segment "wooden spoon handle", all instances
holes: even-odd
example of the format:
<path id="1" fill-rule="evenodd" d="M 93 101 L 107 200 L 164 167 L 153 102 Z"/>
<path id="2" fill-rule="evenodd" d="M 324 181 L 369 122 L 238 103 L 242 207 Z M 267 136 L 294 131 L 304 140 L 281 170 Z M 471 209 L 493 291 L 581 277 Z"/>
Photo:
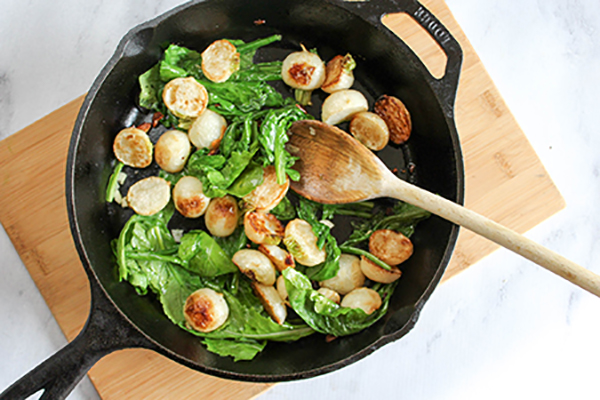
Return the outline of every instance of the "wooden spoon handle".
<path id="1" fill-rule="evenodd" d="M 401 180 L 394 176 L 386 179 L 384 186 L 384 196 L 396 198 L 424 209 L 447 220 L 470 230 L 528 259 L 586 290 L 600 297 L 600 276 L 588 270 L 553 251 L 483 216 L 463 207 L 440 196 L 433 194 Z"/>

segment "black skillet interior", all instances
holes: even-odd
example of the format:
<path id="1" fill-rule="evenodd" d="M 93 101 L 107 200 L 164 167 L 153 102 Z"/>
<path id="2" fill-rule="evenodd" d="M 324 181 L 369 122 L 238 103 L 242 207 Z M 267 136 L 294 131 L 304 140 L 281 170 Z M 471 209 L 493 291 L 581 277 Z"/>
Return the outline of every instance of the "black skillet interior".
<path id="1" fill-rule="evenodd" d="M 305 378 L 339 368 L 368 354 L 380 346 L 405 334 L 413 325 L 423 304 L 439 280 L 451 253 L 457 233 L 453 225 L 435 217 L 422 223 L 413 237 L 416 252 L 403 268 L 403 275 L 392 299 L 388 315 L 374 326 L 358 334 L 326 343 L 323 336 L 316 335 L 291 344 L 269 343 L 265 351 L 251 362 L 237 362 L 209 353 L 200 344 L 198 338 L 183 331 L 169 321 L 152 295 L 139 297 L 131 286 L 117 281 L 110 243 L 119 233 L 130 212 L 104 202 L 103 195 L 114 160 L 111 141 L 121 128 L 146 120 L 150 116 L 136 105 L 137 77 L 158 61 L 162 50 L 169 43 L 175 43 L 201 51 L 216 38 L 240 38 L 248 41 L 276 33 L 283 34 L 283 41 L 259 51 L 257 57 L 262 60 L 280 59 L 303 44 L 308 48 L 317 48 L 323 60 L 349 52 L 357 58 L 356 87 L 368 96 L 370 104 L 381 94 L 395 95 L 404 101 L 412 116 L 414 133 L 406 146 L 388 148 L 378 154 L 388 166 L 398 168 L 402 177 L 451 200 L 462 202 L 462 162 L 454 125 L 425 76 L 426 70 L 406 46 L 392 36 L 332 1 L 303 0 L 290 2 L 263 0 L 248 2 L 231 0 L 213 1 L 185 5 L 136 29 L 106 67 L 91 89 L 75 128 L 70 161 L 72 213 L 70 217 L 77 233 L 75 239 L 84 265 L 99 282 L 119 310 L 166 355 L 195 369 L 225 377 L 244 380 L 275 381 Z M 142 171 L 129 171 L 129 184 L 144 176 L 157 173 L 154 166 Z M 319 106 L 325 95 L 317 91 L 313 97 L 316 105 L 310 110 L 318 117 Z M 188 228 L 202 223 L 175 219 L 171 225 Z M 347 222 L 338 222 L 337 235 L 347 235 Z M 290 91 L 281 85 L 282 92 L 290 96 Z M 264 24 L 256 24 L 255 20 L 265 20 Z"/>

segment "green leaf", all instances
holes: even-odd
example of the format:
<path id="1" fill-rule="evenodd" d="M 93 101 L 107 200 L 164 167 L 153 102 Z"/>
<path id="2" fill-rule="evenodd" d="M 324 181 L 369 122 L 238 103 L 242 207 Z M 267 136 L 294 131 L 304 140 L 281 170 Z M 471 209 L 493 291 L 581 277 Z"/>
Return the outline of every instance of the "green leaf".
<path id="1" fill-rule="evenodd" d="M 279 107 L 283 106 L 284 102 L 282 95 L 266 82 L 262 81 L 239 81 L 229 80 L 225 82 L 217 83 L 203 79 L 199 79 L 200 83 L 204 85 L 209 93 L 209 107 L 215 111 L 226 117 L 243 116 L 246 114 L 261 110 L 264 106 L 271 107 Z"/>
<path id="2" fill-rule="evenodd" d="M 266 116 L 262 122 L 258 139 L 262 146 L 263 152 L 268 161 L 274 165 L 277 175 L 277 183 L 282 185 L 285 181 L 286 170 L 294 164 L 296 159 L 285 148 L 285 144 L 289 141 L 287 133 L 289 128 L 293 122 L 301 120 L 310 119 L 311 117 L 299 108 L 293 105 L 271 110 Z"/>
<path id="3" fill-rule="evenodd" d="M 254 164 L 249 168 L 253 158 L 259 148 L 250 146 L 250 151 L 232 151 L 228 158 L 222 155 L 208 155 L 205 149 L 199 150 L 190 157 L 187 168 L 187 172 L 201 180 L 204 192 L 208 197 L 221 197 L 229 193 L 241 197 L 250 192 L 262 182 L 262 169 L 259 170 Z"/>
<path id="4" fill-rule="evenodd" d="M 202 77 L 201 68 L 201 57 L 199 53 L 193 50 L 173 44 L 172 44 L 165 50 L 163 59 L 160 63 L 159 71 L 161 80 L 167 82 L 176 78 L 191 76 L 198 78 Z"/>
<path id="5" fill-rule="evenodd" d="M 119 189 L 119 182 L 118 184 L 119 175 L 125 165 L 121 162 L 117 162 L 109 179 L 106 191 L 105 200 L 109 203 L 113 201 L 116 193 Z"/>
<path id="6" fill-rule="evenodd" d="M 368 201 L 353 203 L 341 204 L 323 204 L 323 219 L 331 219 L 333 216 L 338 215 L 351 216 L 369 219 L 373 217 L 372 212 L 375 205 L 373 202 Z"/>
<path id="7" fill-rule="evenodd" d="M 248 43 L 244 43 L 243 41 L 230 41 L 235 45 L 237 49 L 240 54 L 240 69 L 242 70 L 252 66 L 255 53 L 260 48 L 281 40 L 282 36 L 277 34 L 265 38 L 261 38 Z"/>
<path id="8" fill-rule="evenodd" d="M 171 204 L 157 214 L 150 216 L 133 215 L 124 226 L 115 244 L 114 249 L 119 269 L 119 280 L 127 280 L 141 293 L 145 293 L 148 288 L 157 293 L 162 292 L 168 279 L 168 273 L 167 268 L 170 263 L 160 256 L 167 258 L 176 252 L 177 244 L 166 225 L 173 214 L 173 208 Z"/>
<path id="9" fill-rule="evenodd" d="M 275 61 L 271 62 L 253 64 L 244 69 L 241 69 L 231 78 L 236 81 L 274 81 L 282 79 L 281 75 L 282 65 L 282 61 Z"/>
<path id="10" fill-rule="evenodd" d="M 245 234 L 244 229 L 240 224 L 232 234 L 226 237 L 215 237 L 214 239 L 226 254 L 231 258 L 238 251 L 246 247 L 248 240 Z"/>
<path id="11" fill-rule="evenodd" d="M 296 182 L 300 180 L 301 177 L 299 172 L 290 168 L 286 167 L 285 170 L 286 173 L 290 179 L 291 180 Z"/>
<path id="12" fill-rule="evenodd" d="M 401 202 L 397 202 L 392 209 L 392 215 L 383 217 L 374 224 L 373 230 L 384 229 L 394 230 L 403 233 L 406 237 L 411 237 L 418 222 L 428 218 L 432 215 L 427 211 L 407 203 Z"/>
<path id="13" fill-rule="evenodd" d="M 188 72 L 184 69 L 167 63 L 162 61 L 159 65 L 159 72 L 161 81 L 167 82 L 176 78 L 184 78 L 188 76 Z"/>
<path id="14" fill-rule="evenodd" d="M 351 254 L 359 256 L 363 256 L 382 268 L 388 271 L 391 271 L 391 266 L 381 260 L 369 252 L 368 251 L 349 246 L 339 246 L 340 250 L 344 253 Z"/>
<path id="15" fill-rule="evenodd" d="M 186 174 L 183 171 L 178 173 L 170 173 L 165 171 L 161 169 L 159 172 L 158 176 L 164 179 L 170 183 L 172 187 Z"/>
<path id="16" fill-rule="evenodd" d="M 206 231 L 194 230 L 183 235 L 178 250 L 178 255 L 180 259 L 186 263 L 185 268 L 203 277 L 213 277 L 237 271 L 238 269 L 232 261 L 230 257 Z"/>
<path id="17" fill-rule="evenodd" d="M 214 170 L 220 170 L 225 164 L 227 160 L 225 156 L 216 154 L 214 155 L 209 155 L 209 149 L 200 149 L 193 153 L 188 160 L 187 169 L 194 172 L 205 173 Z"/>
<path id="18" fill-rule="evenodd" d="M 254 190 L 258 186 L 263 183 L 264 177 L 263 167 L 257 163 L 251 162 L 244 171 L 233 183 L 227 190 L 228 193 L 240 198 L 245 196 Z"/>
<path id="19" fill-rule="evenodd" d="M 379 212 L 367 220 L 359 221 L 352 224 L 354 229 L 347 241 L 342 244 L 342 246 L 355 246 L 368 240 L 373 232 L 380 229 L 390 229 L 401 233 L 410 238 L 414 232 L 416 225 L 421 221 L 430 217 L 430 213 L 422 209 L 403 202 L 397 202 L 390 211 L 389 215 L 383 212 Z"/>
<path id="20" fill-rule="evenodd" d="M 229 157 L 235 146 L 242 134 L 243 129 L 239 122 L 235 121 L 229 124 L 224 134 L 220 144 L 219 149 L 220 153 L 225 157 Z"/>
<path id="21" fill-rule="evenodd" d="M 237 340 L 219 339 L 205 338 L 202 342 L 207 348 L 207 350 L 224 357 L 229 356 L 233 357 L 234 361 L 251 360 L 265 348 L 267 341 L 245 340 Z"/>
<path id="22" fill-rule="evenodd" d="M 382 298 L 382 306 L 371 314 L 367 314 L 362 310 L 343 307 L 333 302 L 313 289 L 310 281 L 306 276 L 291 268 L 287 268 L 283 273 L 291 307 L 308 325 L 318 332 L 338 337 L 356 333 L 372 325 L 380 319 L 387 311 L 391 295 L 396 283 L 383 285 L 377 290 Z"/>
<path id="23" fill-rule="evenodd" d="M 246 169 L 250 163 L 256 151 L 241 151 L 243 152 L 234 151 L 231 155 L 224 167 L 221 171 L 224 178 L 223 182 L 215 186 L 223 189 L 229 188 L 234 182 Z"/>
<path id="24" fill-rule="evenodd" d="M 159 64 L 157 64 L 147 71 L 138 78 L 140 89 L 139 102 L 140 106 L 148 109 L 155 110 L 159 108 L 161 99 L 160 98 L 164 84 L 160 78 L 160 68 Z"/>
<path id="25" fill-rule="evenodd" d="M 269 212 L 282 221 L 288 221 L 294 219 L 296 216 L 296 211 L 294 206 L 291 202 L 289 198 L 286 196 L 278 203 L 276 207 Z"/>
<path id="26" fill-rule="evenodd" d="M 184 313 L 184 306 L 187 299 L 194 291 L 204 286 L 200 278 L 197 276 L 180 267 L 170 265 L 169 270 L 169 279 L 163 290 L 159 295 L 159 299 L 162 305 L 166 316 L 173 322 L 177 324 L 185 320 Z"/>

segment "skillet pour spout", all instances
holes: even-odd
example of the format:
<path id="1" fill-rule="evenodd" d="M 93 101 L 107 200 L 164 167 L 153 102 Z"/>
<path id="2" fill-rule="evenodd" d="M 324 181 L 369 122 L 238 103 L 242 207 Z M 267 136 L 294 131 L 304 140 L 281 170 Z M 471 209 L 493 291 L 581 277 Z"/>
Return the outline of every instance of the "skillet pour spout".
<path id="1" fill-rule="evenodd" d="M 218 38 L 238 38 L 246 41 L 275 34 L 284 36 L 281 42 L 260 50 L 256 57 L 260 60 L 280 59 L 303 44 L 308 48 L 318 48 L 323 59 L 350 52 L 358 61 L 355 87 L 365 93 L 371 105 L 381 93 L 400 97 L 412 114 L 414 134 L 407 144 L 381 152 L 380 156 L 386 164 L 402 167 L 412 163 L 418 167 L 403 178 L 457 203 L 463 203 L 463 173 L 462 158 L 454 118 L 454 104 L 462 60 L 462 52 L 458 43 L 443 25 L 417 0 L 381 0 L 365 2 L 347 2 L 340 0 L 298 0 L 291 2 L 272 0 L 207 0 L 189 2 L 135 28 L 124 37 L 112 57 L 93 84 L 81 108 L 72 134 L 66 170 L 66 192 L 69 220 L 75 245 L 90 282 L 92 300 L 89 321 L 76 339 L 0 395 L 0 400 L 23 398 L 44 389 L 43 399 L 64 399 L 76 383 L 99 358 L 115 350 L 128 347 L 149 348 L 189 368 L 223 378 L 256 382 L 272 382 L 304 379 L 339 369 L 364 357 L 382 346 L 403 336 L 413 327 L 423 306 L 440 280 L 451 255 L 458 233 L 457 226 L 434 217 L 422 223 L 414 236 L 415 250 L 390 301 L 388 314 L 371 327 L 359 333 L 326 343 L 322 336 L 314 335 L 293 343 L 272 343 L 251 362 L 237 362 L 208 352 L 196 338 L 171 323 L 152 296 L 139 296 L 133 288 L 115 278 L 111 245 L 132 212 L 105 204 L 104 193 L 112 168 L 112 142 L 119 129 L 141 122 L 148 113 L 135 104 L 139 92 L 137 77 L 159 61 L 165 43 L 176 43 L 199 51 Z M 447 56 L 445 76 L 435 79 L 410 48 L 381 23 L 382 15 L 398 12 L 407 13 L 434 38 Z M 317 111 L 325 94 L 314 94 L 313 99 Z M 139 174 L 155 174 L 157 170 L 150 167 Z"/>

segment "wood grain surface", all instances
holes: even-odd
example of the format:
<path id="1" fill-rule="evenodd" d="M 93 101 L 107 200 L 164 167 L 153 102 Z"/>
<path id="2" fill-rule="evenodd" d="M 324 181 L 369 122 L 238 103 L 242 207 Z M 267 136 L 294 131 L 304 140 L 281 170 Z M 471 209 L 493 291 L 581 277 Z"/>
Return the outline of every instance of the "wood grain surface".
<path id="1" fill-rule="evenodd" d="M 88 314 L 90 295 L 86 276 L 75 250 L 68 226 L 64 189 L 64 177 L 69 137 L 82 100 L 82 96 L 19 132 L 0 142 L 0 220 L 67 338 L 73 339 L 84 324 Z M 456 120 L 464 155 L 466 175 L 466 206 L 521 233 L 526 231 L 563 208 L 564 201 L 501 97 L 473 49 L 443 0 L 422 1 L 458 39 L 464 52 L 464 60 L 456 105 Z M 155 353 L 146 350 L 132 349 L 113 353 L 96 364 L 88 374 L 103 399 L 152 399 L 201 397 L 207 399 L 250 399 L 267 390 L 271 385 L 227 381 L 195 372 Z M 429 36 L 406 15 L 388 15 L 383 21 L 412 47 L 426 64 L 434 76 L 443 76 L 445 56 Z M 456 249 L 443 279 L 449 279 L 492 252 L 497 246 L 464 230 L 460 234 Z"/>

